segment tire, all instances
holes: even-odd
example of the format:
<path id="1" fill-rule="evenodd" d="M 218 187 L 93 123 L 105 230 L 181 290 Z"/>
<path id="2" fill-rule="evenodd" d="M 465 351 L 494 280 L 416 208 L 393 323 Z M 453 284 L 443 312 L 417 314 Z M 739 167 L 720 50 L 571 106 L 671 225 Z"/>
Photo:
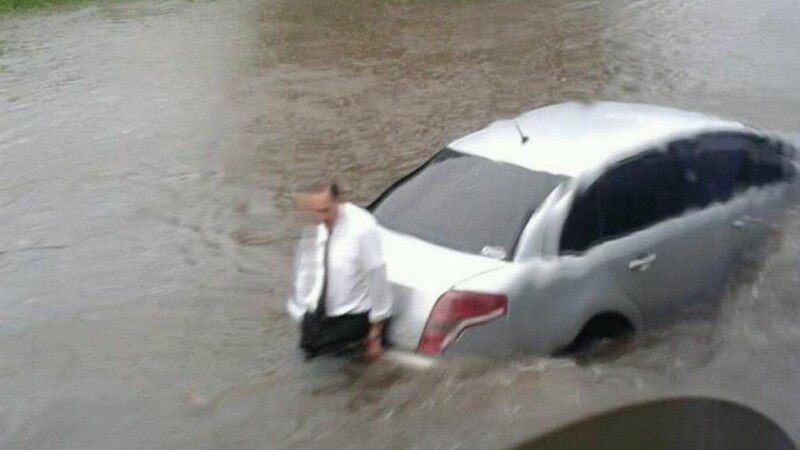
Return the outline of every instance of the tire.
<path id="1" fill-rule="evenodd" d="M 625 342 L 633 335 L 635 330 L 631 322 L 624 316 L 618 313 L 603 313 L 594 316 L 583 326 L 581 330 L 572 342 L 557 354 L 557 356 L 566 356 L 589 351 L 599 343 L 608 339 L 620 342 Z"/>

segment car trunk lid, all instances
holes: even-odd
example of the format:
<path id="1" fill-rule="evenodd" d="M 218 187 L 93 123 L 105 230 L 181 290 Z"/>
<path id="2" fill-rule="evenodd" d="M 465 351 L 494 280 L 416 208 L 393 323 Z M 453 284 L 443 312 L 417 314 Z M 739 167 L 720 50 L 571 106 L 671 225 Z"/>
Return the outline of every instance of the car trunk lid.
<path id="1" fill-rule="evenodd" d="M 382 234 L 387 266 L 387 276 L 391 286 L 394 305 L 389 335 L 389 339 L 396 348 L 407 350 L 416 350 L 424 327 L 432 308 L 439 297 L 454 285 L 482 273 L 502 267 L 509 263 L 484 256 L 467 254 L 441 247 L 413 237 L 382 228 Z"/>

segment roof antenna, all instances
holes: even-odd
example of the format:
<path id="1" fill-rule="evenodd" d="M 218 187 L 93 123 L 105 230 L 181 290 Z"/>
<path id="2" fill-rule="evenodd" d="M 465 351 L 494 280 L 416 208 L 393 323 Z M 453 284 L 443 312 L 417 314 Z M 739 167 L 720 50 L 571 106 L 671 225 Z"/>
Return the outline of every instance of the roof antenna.
<path id="1" fill-rule="evenodd" d="M 523 145 L 529 140 L 529 137 L 524 134 L 516 122 L 517 121 L 513 121 L 514 124 L 521 137 L 521 141 Z"/>

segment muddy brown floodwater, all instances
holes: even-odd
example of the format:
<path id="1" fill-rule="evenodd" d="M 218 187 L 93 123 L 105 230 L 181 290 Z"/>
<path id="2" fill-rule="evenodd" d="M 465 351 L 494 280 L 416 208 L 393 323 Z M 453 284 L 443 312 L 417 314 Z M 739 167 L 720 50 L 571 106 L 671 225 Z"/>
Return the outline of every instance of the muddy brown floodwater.
<path id="1" fill-rule="evenodd" d="M 777 234 L 771 257 L 732 286 L 715 321 L 686 324 L 640 337 L 622 351 L 581 362 L 523 356 L 501 361 L 449 360 L 429 370 L 415 370 L 386 359 L 368 367 L 329 359 L 305 365 L 294 350 L 296 335 L 282 307 L 289 288 L 294 225 L 289 205 L 296 182 L 328 169 L 338 174 L 352 200 L 362 203 L 452 139 L 498 119 L 553 102 L 601 99 L 650 102 L 712 112 L 770 128 L 800 130 L 800 4 L 794 1 L 686 0 L 533 1 L 293 0 L 142 1 L 0 17 L 0 449 L 494 449 L 507 447 L 575 418 L 631 401 L 674 395 L 700 395 L 737 401 L 756 408 L 800 441 L 800 210 L 794 207 Z"/>

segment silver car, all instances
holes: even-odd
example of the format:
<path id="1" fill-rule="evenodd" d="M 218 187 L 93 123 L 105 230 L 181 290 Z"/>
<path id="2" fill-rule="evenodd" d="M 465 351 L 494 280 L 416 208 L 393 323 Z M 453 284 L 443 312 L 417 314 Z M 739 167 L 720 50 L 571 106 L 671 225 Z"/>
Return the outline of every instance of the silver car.
<path id="1" fill-rule="evenodd" d="M 692 112 L 639 104 L 605 103 L 586 104 L 566 103 L 533 110 L 511 120 L 500 121 L 452 143 L 379 196 L 369 207 L 381 225 L 395 307 L 388 338 L 396 348 L 432 355 L 469 352 L 498 355 L 514 352 L 553 354 L 570 348 L 589 337 L 657 327 L 709 305 L 706 300 L 717 295 L 734 262 L 749 248 L 757 245 L 791 193 L 797 169 L 793 161 L 796 149 L 780 137 L 739 123 Z"/>

